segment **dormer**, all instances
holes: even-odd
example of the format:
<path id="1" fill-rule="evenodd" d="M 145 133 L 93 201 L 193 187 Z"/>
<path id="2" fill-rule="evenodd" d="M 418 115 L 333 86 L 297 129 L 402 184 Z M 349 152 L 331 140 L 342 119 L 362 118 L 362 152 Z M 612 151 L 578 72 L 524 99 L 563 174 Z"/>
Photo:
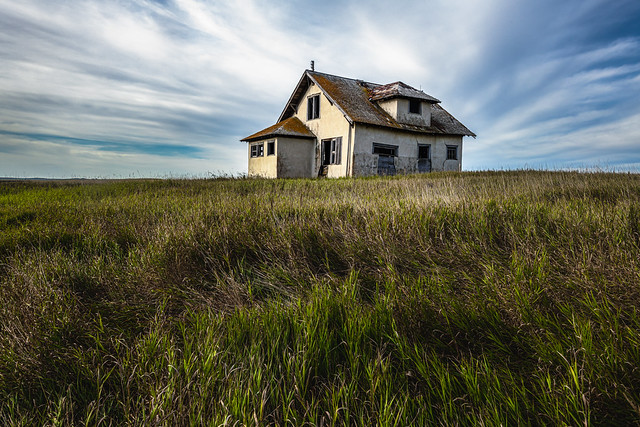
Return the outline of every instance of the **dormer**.
<path id="1" fill-rule="evenodd" d="M 441 101 L 423 92 L 401 82 L 397 82 L 389 84 L 378 86 L 371 90 L 370 101 L 376 103 L 398 122 L 405 124 L 427 127 L 431 126 L 431 106 Z"/>

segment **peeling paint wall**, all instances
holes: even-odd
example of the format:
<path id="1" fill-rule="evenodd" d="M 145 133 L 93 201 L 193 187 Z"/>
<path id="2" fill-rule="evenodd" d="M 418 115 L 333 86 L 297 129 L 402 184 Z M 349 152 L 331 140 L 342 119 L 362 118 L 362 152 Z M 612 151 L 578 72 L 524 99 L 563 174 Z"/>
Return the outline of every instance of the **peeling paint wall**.
<path id="1" fill-rule="evenodd" d="M 353 172 L 355 176 L 378 175 L 378 154 L 373 154 L 373 143 L 398 146 L 397 155 L 394 159 L 397 174 L 418 173 L 418 145 L 431 145 L 431 171 L 461 171 L 462 141 L 462 136 L 442 136 L 417 134 L 405 132 L 398 132 L 381 128 L 357 124 L 355 129 L 353 162 L 354 162 Z M 458 160 L 447 160 L 447 145 L 457 146 Z"/>
<path id="2" fill-rule="evenodd" d="M 343 113 L 324 96 L 318 86 L 311 84 L 296 111 L 296 115 L 317 137 L 316 146 L 311 157 L 314 163 L 312 176 L 317 176 L 321 165 L 320 147 L 322 139 L 329 139 L 338 137 L 342 137 L 341 156 L 341 163 L 336 165 L 328 165 L 327 177 L 342 177 L 347 175 L 347 160 L 348 154 L 353 152 L 349 147 L 349 123 L 344 116 Z M 320 94 L 320 115 L 318 119 L 307 120 L 307 98 L 316 94 Z"/>

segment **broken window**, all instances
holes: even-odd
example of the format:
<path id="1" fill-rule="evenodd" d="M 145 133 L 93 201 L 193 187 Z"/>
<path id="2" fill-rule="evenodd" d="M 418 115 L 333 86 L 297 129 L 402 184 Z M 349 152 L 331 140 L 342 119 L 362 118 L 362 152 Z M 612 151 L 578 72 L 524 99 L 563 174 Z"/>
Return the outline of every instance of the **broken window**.
<path id="1" fill-rule="evenodd" d="M 314 119 L 319 118 L 320 100 L 320 96 L 321 95 L 318 94 L 311 96 L 308 98 L 307 113 L 307 120 L 310 120 Z"/>
<path id="2" fill-rule="evenodd" d="M 264 144 L 262 143 L 257 143 L 259 144 L 255 144 L 251 145 L 251 152 L 250 156 L 253 158 L 258 157 L 262 157 L 264 154 Z"/>
<path id="3" fill-rule="evenodd" d="M 409 99 L 409 113 L 417 114 L 421 114 L 421 100 L 417 99 Z"/>
<path id="4" fill-rule="evenodd" d="M 267 156 L 274 155 L 275 155 L 275 140 L 272 140 L 267 142 Z"/>
<path id="5" fill-rule="evenodd" d="M 377 154 L 382 155 L 395 157 L 397 154 L 398 146 L 392 145 L 381 144 L 377 143 L 373 143 L 373 154 Z"/>
<path id="6" fill-rule="evenodd" d="M 322 165 L 337 164 L 341 164 L 341 145 L 342 137 L 337 137 L 335 138 L 322 140 Z"/>
<path id="7" fill-rule="evenodd" d="M 457 160 L 458 158 L 458 147 L 455 145 L 447 145 L 447 155 L 446 159 L 449 160 Z"/>

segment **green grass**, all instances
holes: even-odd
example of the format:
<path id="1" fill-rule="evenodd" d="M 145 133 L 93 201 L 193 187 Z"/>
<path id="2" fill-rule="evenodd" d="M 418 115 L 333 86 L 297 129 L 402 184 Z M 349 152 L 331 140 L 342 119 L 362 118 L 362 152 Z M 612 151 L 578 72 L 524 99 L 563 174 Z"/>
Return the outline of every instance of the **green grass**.
<path id="1" fill-rule="evenodd" d="M 113 181 L 104 183 L 24 182 L 0 183 L 0 420 L 9 425 L 471 425 L 628 425 L 640 422 L 640 174 L 515 171 L 336 180 L 269 180 L 247 179 Z"/>

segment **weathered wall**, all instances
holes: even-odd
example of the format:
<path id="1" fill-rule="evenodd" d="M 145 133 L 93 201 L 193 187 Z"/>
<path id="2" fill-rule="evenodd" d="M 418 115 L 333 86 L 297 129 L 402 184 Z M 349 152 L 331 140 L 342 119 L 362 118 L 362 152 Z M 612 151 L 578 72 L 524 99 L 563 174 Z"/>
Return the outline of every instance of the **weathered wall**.
<path id="1" fill-rule="evenodd" d="M 320 148 L 322 140 L 331 138 L 342 137 L 342 146 L 341 163 L 337 165 L 329 165 L 327 177 L 338 177 L 345 176 L 347 172 L 347 161 L 349 154 L 353 152 L 349 147 L 349 124 L 341 111 L 324 96 L 318 86 L 311 84 L 296 111 L 296 115 L 317 137 L 316 145 L 312 156 L 313 162 L 313 176 L 317 176 L 321 163 Z M 316 119 L 307 120 L 307 97 L 320 93 L 320 117 Z"/>
<path id="2" fill-rule="evenodd" d="M 398 98 L 391 98 L 393 99 L 388 99 L 376 101 L 379 106 L 384 110 L 392 117 L 397 120 L 398 114 Z"/>
<path id="3" fill-rule="evenodd" d="M 394 98 L 392 99 L 378 101 L 378 105 L 382 108 L 396 120 L 402 123 L 411 124 L 419 126 L 431 126 L 431 104 L 426 102 L 421 102 L 421 114 L 409 113 L 409 100 L 402 98 Z"/>
<path id="4" fill-rule="evenodd" d="M 277 178 L 299 178 L 314 177 L 315 157 L 315 141 L 311 139 L 301 139 L 282 137 L 278 137 L 276 141 L 277 167 Z"/>
<path id="5" fill-rule="evenodd" d="M 431 126 L 431 104 L 426 102 L 421 102 L 421 114 L 409 113 L 409 99 L 398 98 L 398 105 L 397 122 L 404 123 L 427 127 Z"/>
<path id="6" fill-rule="evenodd" d="M 357 124 L 355 128 L 354 145 L 354 175 L 359 176 L 377 175 L 378 155 L 372 153 L 373 143 L 377 143 L 398 146 L 398 154 L 394 161 L 397 174 L 418 173 L 418 145 L 427 144 L 431 145 L 431 171 L 461 171 L 462 141 L 462 136 L 443 136 L 427 135 L 405 132 L 398 132 L 381 128 Z M 458 160 L 446 160 L 447 145 L 456 145 L 458 149 Z"/>
<path id="7" fill-rule="evenodd" d="M 248 176 L 257 176 L 269 178 L 277 178 L 277 156 L 278 150 L 276 141 L 276 155 L 267 156 L 267 141 L 273 140 L 273 138 L 269 138 L 261 141 L 258 141 L 247 144 L 248 154 L 247 152 L 248 160 Z M 264 144 L 264 156 L 251 158 L 251 146 L 256 145 L 261 143 Z"/>

